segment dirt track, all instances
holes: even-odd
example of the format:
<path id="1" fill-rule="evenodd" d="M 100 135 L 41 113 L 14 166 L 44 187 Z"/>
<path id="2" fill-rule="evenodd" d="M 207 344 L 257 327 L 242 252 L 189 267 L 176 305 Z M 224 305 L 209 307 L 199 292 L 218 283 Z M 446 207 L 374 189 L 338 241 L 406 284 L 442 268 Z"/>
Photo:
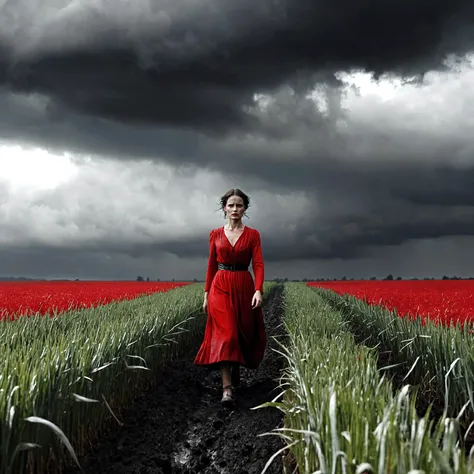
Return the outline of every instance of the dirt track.
<path id="1" fill-rule="evenodd" d="M 272 349 L 277 347 L 271 337 L 282 335 L 281 310 L 282 287 L 278 285 L 264 307 L 264 312 L 268 337 L 267 351 L 263 362 L 257 371 L 243 371 L 242 388 L 237 391 L 238 403 L 235 410 L 222 409 L 219 402 L 221 394 L 219 373 L 196 367 L 192 363 L 196 350 L 169 365 L 155 389 L 134 401 L 132 406 L 121 414 L 122 428 L 112 436 L 103 439 L 95 452 L 79 460 L 87 474 L 159 474 L 172 473 L 255 474 L 260 473 L 268 460 L 283 445 L 279 438 L 272 436 L 257 437 L 283 424 L 280 411 L 268 408 L 252 411 L 253 407 L 270 400 L 279 393 L 276 389 L 282 361 Z M 267 472 L 273 474 L 282 472 L 280 455 Z M 80 470 L 73 470 L 68 474 L 77 474 Z"/>

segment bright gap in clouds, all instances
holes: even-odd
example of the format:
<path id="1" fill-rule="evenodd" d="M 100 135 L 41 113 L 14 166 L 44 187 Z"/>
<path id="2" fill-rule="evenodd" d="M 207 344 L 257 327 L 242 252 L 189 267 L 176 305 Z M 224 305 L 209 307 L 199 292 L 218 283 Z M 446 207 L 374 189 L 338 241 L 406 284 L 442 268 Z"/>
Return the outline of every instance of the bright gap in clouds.
<path id="1" fill-rule="evenodd" d="M 405 80 L 405 81 L 395 76 L 384 75 L 377 80 L 374 80 L 372 74 L 361 71 L 353 71 L 349 73 L 343 72 L 337 73 L 336 77 L 348 86 L 346 100 L 357 100 L 357 97 L 372 96 L 378 98 L 381 102 L 385 102 L 395 99 L 400 99 L 414 92 L 422 90 L 426 91 L 435 88 L 441 84 L 448 83 L 455 85 L 459 82 L 459 78 L 464 74 L 472 73 L 474 69 L 474 54 L 467 54 L 461 63 L 457 63 L 455 59 L 447 58 L 445 64 L 447 71 L 430 71 L 426 73 L 424 80 L 419 84 Z M 349 87 L 354 85 L 357 91 L 355 91 Z"/>
<path id="2" fill-rule="evenodd" d="M 6 182 L 9 187 L 15 191 L 40 190 L 46 190 L 53 189 L 62 184 L 75 177 L 77 173 L 77 167 L 70 156 L 66 153 L 62 155 L 51 154 L 46 150 L 38 148 L 24 148 L 20 146 L 14 146 L 0 145 L 0 181 Z"/>
<path id="3" fill-rule="evenodd" d="M 345 91 L 346 97 L 343 102 L 356 100 L 363 97 L 370 96 L 374 96 L 383 102 L 396 98 L 402 91 L 410 87 L 416 87 L 409 84 L 404 84 L 401 79 L 395 78 L 382 77 L 376 82 L 370 73 L 358 71 L 353 71 L 349 73 L 342 72 L 335 74 L 337 78 L 346 84 Z M 316 104 L 319 111 L 324 114 L 329 113 L 329 107 L 326 87 L 317 86 L 316 88 L 306 95 L 306 97 L 312 99 Z M 254 101 L 261 110 L 265 110 L 276 100 L 278 100 L 278 94 L 286 89 L 287 91 L 289 86 L 284 86 L 274 94 L 254 94 Z M 289 94 L 294 94 L 291 90 Z M 355 91 L 352 87 L 356 87 Z"/>
<path id="4" fill-rule="evenodd" d="M 435 94 L 440 85 L 449 83 L 452 87 L 456 87 L 461 76 L 474 72 L 474 55 L 466 55 L 460 64 L 448 58 L 445 62 L 448 71 L 430 71 L 425 76 L 425 80 L 419 84 L 408 80 L 403 80 L 395 76 L 384 75 L 377 80 L 374 79 L 371 73 L 355 70 L 348 72 L 339 72 L 334 75 L 345 84 L 344 93 L 342 100 L 342 106 L 348 106 L 364 98 L 371 97 L 382 103 L 406 99 L 410 100 L 414 94 L 421 91 L 426 92 L 432 90 Z M 324 114 L 329 113 L 328 100 L 325 88 L 317 87 L 306 96 L 315 102 L 320 112 Z M 266 109 L 275 98 L 268 94 L 254 94 L 254 100 L 262 110 Z M 442 97 L 437 98 L 442 102 Z"/>
<path id="5" fill-rule="evenodd" d="M 408 83 L 404 85 L 401 79 L 395 78 L 391 79 L 383 77 L 378 81 L 374 81 L 371 74 L 363 72 L 354 72 L 352 73 L 340 73 L 336 75 L 338 79 L 342 80 L 344 83 L 354 85 L 357 90 L 357 95 L 362 96 L 374 95 L 384 102 L 394 98 L 401 92 L 401 87 L 409 87 Z"/>

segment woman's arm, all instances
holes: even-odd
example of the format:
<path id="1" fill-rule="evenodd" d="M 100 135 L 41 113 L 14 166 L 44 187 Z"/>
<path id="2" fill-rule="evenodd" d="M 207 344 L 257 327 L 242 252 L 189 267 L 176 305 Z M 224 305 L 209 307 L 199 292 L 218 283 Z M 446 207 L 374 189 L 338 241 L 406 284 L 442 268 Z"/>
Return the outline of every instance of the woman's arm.
<path id="1" fill-rule="evenodd" d="M 255 291 L 260 291 L 263 295 L 264 271 L 264 264 L 261 245 L 261 240 L 259 232 L 255 230 L 255 235 L 252 247 L 252 266 L 255 279 Z"/>
<path id="2" fill-rule="evenodd" d="M 214 235 L 214 230 L 211 230 L 209 238 L 209 243 L 210 247 L 209 254 L 208 264 L 206 276 L 205 290 L 205 295 L 207 298 L 207 293 L 209 292 L 213 279 L 217 271 L 217 260 L 215 244 Z"/>

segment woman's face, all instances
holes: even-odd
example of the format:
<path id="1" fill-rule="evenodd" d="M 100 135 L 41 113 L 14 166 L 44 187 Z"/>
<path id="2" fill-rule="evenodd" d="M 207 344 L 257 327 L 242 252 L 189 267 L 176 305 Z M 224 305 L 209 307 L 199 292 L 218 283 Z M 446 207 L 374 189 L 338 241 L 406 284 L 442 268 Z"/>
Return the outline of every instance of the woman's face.
<path id="1" fill-rule="evenodd" d="M 239 196 L 234 195 L 228 198 L 226 205 L 224 209 L 227 213 L 227 217 L 233 220 L 238 220 L 242 219 L 245 211 L 243 199 Z"/>

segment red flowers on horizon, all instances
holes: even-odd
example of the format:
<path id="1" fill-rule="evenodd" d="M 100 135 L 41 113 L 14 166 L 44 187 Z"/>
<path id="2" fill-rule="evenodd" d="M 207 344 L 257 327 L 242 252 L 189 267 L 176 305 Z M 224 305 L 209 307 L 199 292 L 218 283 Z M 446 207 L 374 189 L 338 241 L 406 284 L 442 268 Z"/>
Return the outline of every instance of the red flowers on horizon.
<path id="1" fill-rule="evenodd" d="M 55 282 L 51 281 L 43 282 L 0 282 L 0 320 L 6 317 L 14 318 L 15 316 L 38 314 L 43 315 L 66 311 L 72 309 L 83 309 L 111 303 L 116 301 L 133 299 L 139 296 L 167 291 L 177 287 L 188 285 L 188 282 L 153 282 L 121 281 L 115 282 L 93 281 L 89 282 L 61 281 Z"/>
<path id="2" fill-rule="evenodd" d="M 372 281 L 345 281 L 323 282 L 309 282 L 309 286 L 329 289 L 341 294 L 349 294 L 372 305 L 380 305 L 392 311 L 396 308 L 397 312 L 400 316 L 429 318 L 444 325 L 459 323 L 471 322 L 474 318 L 474 280 L 412 280 Z"/>

